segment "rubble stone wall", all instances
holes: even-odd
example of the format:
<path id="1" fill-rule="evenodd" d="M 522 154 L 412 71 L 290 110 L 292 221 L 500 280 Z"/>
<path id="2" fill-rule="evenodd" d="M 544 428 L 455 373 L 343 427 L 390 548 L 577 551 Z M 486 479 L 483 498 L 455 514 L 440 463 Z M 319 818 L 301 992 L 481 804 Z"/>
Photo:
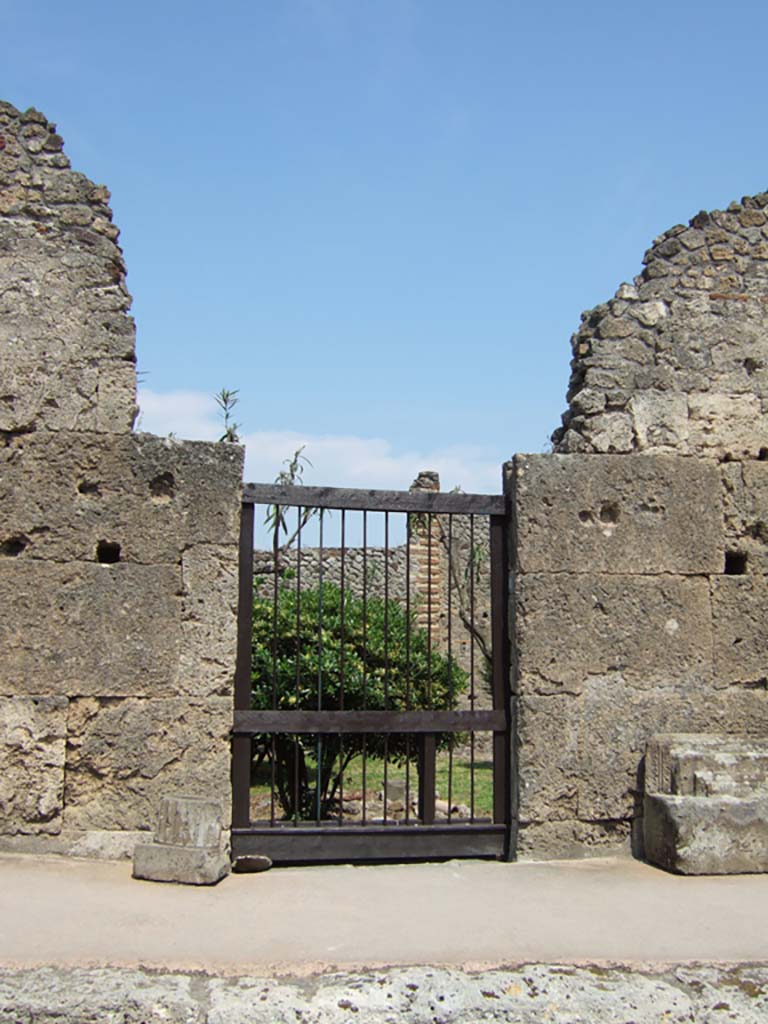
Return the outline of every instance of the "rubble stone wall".
<path id="1" fill-rule="evenodd" d="M 105 188 L 72 171 L 54 127 L 42 114 L 0 104 L 0 506 L 0 592 L 4 611 L 0 623 L 0 848 L 57 851 L 89 855 L 129 855 L 139 834 L 153 827 L 161 797 L 172 792 L 216 797 L 229 824 L 232 687 L 236 639 L 237 554 L 242 452 L 237 446 L 175 441 L 131 432 L 135 409 L 134 329 L 121 254 Z"/>
<path id="2" fill-rule="evenodd" d="M 667 231 L 646 255 L 644 272 L 607 303 L 586 314 L 574 340 L 569 409 L 554 437 L 555 454 L 516 457 L 507 476 L 515 517 L 513 626 L 519 727 L 521 857 L 582 855 L 640 842 L 645 744 L 655 732 L 712 732 L 768 737 L 768 647 L 764 626 L 768 605 L 768 264 L 768 194 L 764 193 Z"/>

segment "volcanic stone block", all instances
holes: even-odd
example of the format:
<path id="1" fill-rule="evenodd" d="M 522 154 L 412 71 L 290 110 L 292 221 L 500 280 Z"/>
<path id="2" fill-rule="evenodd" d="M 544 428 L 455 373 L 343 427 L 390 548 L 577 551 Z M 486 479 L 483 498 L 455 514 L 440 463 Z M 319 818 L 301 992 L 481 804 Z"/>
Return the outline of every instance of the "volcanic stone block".
<path id="1" fill-rule="evenodd" d="M 689 436 L 691 449 L 710 457 L 723 458 L 756 457 L 761 447 L 768 445 L 768 431 L 764 425 L 760 399 L 756 394 L 705 393 L 689 395 Z"/>
<path id="2" fill-rule="evenodd" d="M 182 556 L 183 597 L 182 604 L 181 640 L 175 687 L 177 692 L 201 696 L 211 694 L 226 695 L 232 693 L 237 638 L 238 554 L 235 546 L 196 545 L 187 549 Z"/>
<path id="3" fill-rule="evenodd" d="M 229 698 L 187 699 L 109 699 L 81 698 L 70 702 L 68 730 L 64 824 L 67 829 L 113 829 L 118 821 L 124 829 L 143 829 L 156 820 L 161 800 L 169 792 L 180 792 L 215 800 L 228 812 L 231 797 L 229 733 L 233 708 Z"/>
<path id="4" fill-rule="evenodd" d="M 722 467 L 726 539 L 726 549 L 746 555 L 745 571 L 749 574 L 768 574 L 768 461 L 725 462 Z"/>
<path id="5" fill-rule="evenodd" d="M 178 565 L 142 566 L 125 563 L 109 564 L 77 563 L 61 564 L 28 560 L 22 557 L 0 559 L 0 594 L 4 595 L 5 614 L 0 621 L 0 649 L 4 651 L 0 692 L 20 694 L 44 690 L 50 694 L 108 696 L 146 694 L 161 696 L 174 693 L 174 679 L 179 651 L 181 574 Z"/>
<path id="6" fill-rule="evenodd" d="M 655 864 L 686 874 L 721 874 L 768 871 L 768 740 L 716 735 L 660 734 L 649 741 L 646 759 L 646 788 L 644 829 L 646 857 Z"/>
<path id="7" fill-rule="evenodd" d="M 60 832 L 63 798 L 66 733 L 67 701 L 64 697 L 0 697 L 0 834 Z"/>
<path id="8" fill-rule="evenodd" d="M 204 848 L 209 847 L 219 847 L 223 825 L 221 806 L 216 801 L 198 797 L 182 796 L 164 797 L 160 807 L 157 826 L 155 830 L 155 842 L 168 845 Z"/>
<path id="9" fill-rule="evenodd" d="M 691 574 L 722 571 L 724 550 L 721 489 L 717 468 L 695 460 L 665 455 L 640 455 L 604 457 L 591 455 L 528 455 L 515 458 L 514 493 L 518 545 L 517 562 L 520 572 L 610 573 L 615 574 L 656 573 Z"/>
<path id="10" fill-rule="evenodd" d="M 135 848 L 133 862 L 133 877 L 140 879 L 164 882 L 175 882 L 184 884 L 213 885 L 231 872 L 231 863 L 227 854 L 217 849 L 155 844 L 140 844 Z"/>
<path id="11" fill-rule="evenodd" d="M 518 702 L 518 723 L 520 774 L 519 815 L 521 821 L 549 821 L 576 818 L 578 813 L 577 796 L 579 774 L 578 751 L 578 727 L 582 712 L 580 698 L 569 695 L 543 697 L 537 696 L 522 696 Z"/>
<path id="12" fill-rule="evenodd" d="M 548 574 L 519 574 L 516 581 L 515 620 L 519 689 L 524 693 L 580 692 L 589 677 L 615 676 L 644 688 L 684 681 L 694 686 L 711 679 L 711 618 L 708 583 L 705 579 L 668 576 L 651 577 Z"/>
<path id="13" fill-rule="evenodd" d="M 763 576 L 752 575 L 748 576 L 725 576 L 711 580 L 712 596 L 715 674 L 717 681 L 722 685 L 737 683 L 751 683 L 764 686 L 768 670 L 768 640 L 765 627 L 766 609 L 768 605 L 768 580 Z"/>
<path id="14" fill-rule="evenodd" d="M 748 799 L 725 796 L 702 798 L 647 793 L 645 800 L 644 834 L 646 859 L 658 865 L 683 874 L 723 874 L 768 872 L 768 794 Z"/>
<path id="15" fill-rule="evenodd" d="M 230 858 L 222 847 L 222 813 L 220 805 L 214 800 L 185 796 L 164 797 L 161 803 L 154 843 L 136 845 L 133 858 L 133 877 L 156 881 L 175 882 L 190 884 L 214 884 L 231 871 Z"/>
<path id="16" fill-rule="evenodd" d="M 144 435 L 106 438 L 95 434 L 54 434 L 42 433 L 15 437 L 0 452 L 0 503 L 4 510 L 0 545 L 16 538 L 24 544 L 24 558 L 97 561 L 100 541 L 120 544 L 120 560 L 145 564 L 177 563 L 187 546 L 197 543 L 237 545 L 243 449 L 233 445 L 181 442 Z"/>

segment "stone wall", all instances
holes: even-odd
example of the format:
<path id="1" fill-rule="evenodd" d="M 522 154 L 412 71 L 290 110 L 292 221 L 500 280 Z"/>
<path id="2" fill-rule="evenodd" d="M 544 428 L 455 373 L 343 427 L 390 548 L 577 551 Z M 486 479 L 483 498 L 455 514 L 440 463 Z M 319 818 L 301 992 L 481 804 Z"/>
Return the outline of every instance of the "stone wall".
<path id="1" fill-rule="evenodd" d="M 570 407 L 554 437 L 556 455 L 518 456 L 509 467 L 508 485 L 515 512 L 514 648 L 519 715 L 521 856 L 582 855 L 627 845 L 633 832 L 638 853 L 645 743 L 655 732 L 711 732 L 768 736 L 768 660 L 764 624 L 768 595 L 768 431 L 764 414 L 768 397 L 768 250 L 765 193 L 671 229 L 646 253 L 644 273 L 631 285 L 621 285 L 614 299 L 585 315 L 573 342 Z"/>
<path id="2" fill-rule="evenodd" d="M 236 446 L 174 441 L 131 432 L 135 409 L 134 325 L 106 189 L 71 171 L 55 128 L 43 115 L 0 104 L 0 347 L 3 387 L 0 403 L 0 587 L 4 609 L 0 633 L 0 848 L 129 855 L 139 833 L 153 827 L 160 798 L 169 793 L 191 793 L 216 797 L 229 824 L 229 737 L 236 628 L 237 553 L 242 453 Z"/>

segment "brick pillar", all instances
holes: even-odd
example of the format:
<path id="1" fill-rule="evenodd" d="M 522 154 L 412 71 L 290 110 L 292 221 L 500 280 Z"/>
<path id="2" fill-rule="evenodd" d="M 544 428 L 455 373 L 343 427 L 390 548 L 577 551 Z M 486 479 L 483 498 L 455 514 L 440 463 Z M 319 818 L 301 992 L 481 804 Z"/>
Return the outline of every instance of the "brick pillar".
<path id="1" fill-rule="evenodd" d="M 416 623 L 420 628 L 431 629 L 432 642 L 436 647 L 442 640 L 444 591 L 443 580 L 443 555 L 437 516 L 432 516 L 431 529 L 428 524 L 429 518 L 426 514 L 413 514 L 409 518 L 412 566 L 412 589 L 416 614 Z M 411 491 L 440 491 L 440 482 L 438 472 L 428 470 L 420 472 L 410 488 Z"/>

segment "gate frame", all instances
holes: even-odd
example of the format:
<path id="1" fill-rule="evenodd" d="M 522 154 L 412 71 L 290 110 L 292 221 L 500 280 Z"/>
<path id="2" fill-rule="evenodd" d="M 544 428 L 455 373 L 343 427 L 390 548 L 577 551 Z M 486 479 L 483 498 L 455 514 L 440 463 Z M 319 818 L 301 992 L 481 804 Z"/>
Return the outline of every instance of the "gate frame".
<path id="1" fill-rule="evenodd" d="M 238 625 L 232 737 L 232 858 L 261 854 L 285 863 L 374 860 L 421 860 L 460 857 L 491 857 L 508 861 L 516 859 L 518 788 L 516 745 L 516 699 L 512 689 L 509 634 L 509 540 L 512 520 L 507 496 L 416 491 L 393 491 L 246 483 L 243 492 L 239 545 Z M 254 711 L 250 710 L 255 504 L 385 512 L 485 515 L 490 523 L 492 677 L 493 711 Z M 420 739 L 420 756 L 425 772 L 419 783 L 419 824 L 349 825 L 334 823 L 319 826 L 314 822 L 262 826 L 250 824 L 250 780 L 252 736 L 261 732 L 415 733 Z M 493 730 L 493 823 L 434 824 L 435 733 L 442 731 Z"/>

